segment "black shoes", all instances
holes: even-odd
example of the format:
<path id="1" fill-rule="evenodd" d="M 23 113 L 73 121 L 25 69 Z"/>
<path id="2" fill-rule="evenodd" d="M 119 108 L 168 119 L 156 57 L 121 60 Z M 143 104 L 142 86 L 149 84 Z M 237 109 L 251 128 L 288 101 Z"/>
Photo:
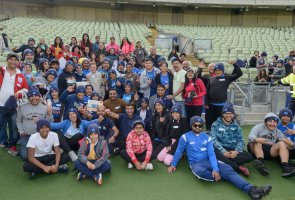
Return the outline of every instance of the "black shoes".
<path id="1" fill-rule="evenodd" d="M 271 192 L 272 188 L 272 186 L 270 185 L 266 185 L 264 186 L 259 187 L 255 186 L 251 187 L 250 191 L 249 192 L 249 196 L 250 196 L 252 200 L 258 200 L 263 199 L 261 198 L 267 195 Z"/>
<path id="2" fill-rule="evenodd" d="M 269 172 L 266 168 L 263 162 L 257 159 L 255 160 L 254 161 L 254 168 L 259 171 L 260 174 L 264 176 L 270 175 L 269 174 Z"/>
<path id="3" fill-rule="evenodd" d="M 282 169 L 282 172 L 281 176 L 283 177 L 287 177 L 294 176 L 295 174 L 295 167 L 286 167 Z"/>

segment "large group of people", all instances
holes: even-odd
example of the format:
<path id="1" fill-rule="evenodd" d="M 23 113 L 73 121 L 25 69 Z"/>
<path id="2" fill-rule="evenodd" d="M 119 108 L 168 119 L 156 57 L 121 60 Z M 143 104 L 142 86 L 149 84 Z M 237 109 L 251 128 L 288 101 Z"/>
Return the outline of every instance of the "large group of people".
<path id="1" fill-rule="evenodd" d="M 7 55 L 7 65 L 0 68 L 0 146 L 8 149 L 8 153 L 14 156 L 19 154 L 24 163 L 23 169 L 33 178 L 39 173 L 68 172 L 68 167 L 66 163 L 72 161 L 78 173 L 77 180 L 89 178 L 101 185 L 103 173 L 110 172 L 112 168 L 110 157 L 119 155 L 126 161 L 128 168 L 134 168 L 138 170 L 152 170 L 154 167 L 151 161 L 156 159 L 168 166 L 168 172 L 174 172 L 185 150 L 193 174 L 200 179 L 210 181 L 226 180 L 231 183 L 254 199 L 260 199 L 271 191 L 271 185 L 256 187 L 244 180 L 240 175 L 249 176 L 250 172 L 245 163 L 254 162 L 254 166 L 264 177 L 270 173 L 266 167 L 264 160 L 277 158 L 282 170 L 282 177 L 295 176 L 295 167 L 290 163 L 290 159 L 295 157 L 295 128 L 292 122 L 294 110 L 283 109 L 278 116 L 273 113 L 267 113 L 264 122 L 253 127 L 248 138 L 248 151 L 246 151 L 242 129 L 235 119 L 236 115 L 232 104 L 227 102 L 227 90 L 230 84 L 244 74 L 240 68 L 245 66 L 244 62 L 238 59 L 229 63 L 235 68 L 231 74 L 226 74 L 223 63 L 212 63 L 208 65 L 209 76 L 202 74 L 206 64 L 200 62 L 197 72 L 191 67 L 184 54 L 178 57 L 176 50 L 171 52 L 171 59 L 167 61 L 156 53 L 156 47 L 151 47 L 149 55 L 138 40 L 134 46 L 125 36 L 120 45 L 116 44 L 114 36 L 110 38 L 110 43 L 105 46 L 97 35 L 93 44 L 89 39 L 88 33 L 83 35 L 79 43 L 74 36 L 69 45 L 65 45 L 61 37 L 56 37 L 53 45 L 47 45 L 43 39 L 36 47 L 34 38 L 29 39 L 27 44 L 17 48 Z M 292 84 L 294 73 L 285 78 L 274 76 L 276 83 Z M 168 62 L 172 62 L 173 69 L 168 69 Z M 205 121 L 200 117 L 205 111 Z M 16 144 L 20 140 L 19 151 Z M 21 52 L 21 59 L 16 53 Z M 259 69 L 264 70 L 262 64 Z M 277 68 L 281 67 L 278 61 Z M 273 72 L 280 71 L 275 68 Z M 295 102 L 292 97 L 291 104 Z"/>

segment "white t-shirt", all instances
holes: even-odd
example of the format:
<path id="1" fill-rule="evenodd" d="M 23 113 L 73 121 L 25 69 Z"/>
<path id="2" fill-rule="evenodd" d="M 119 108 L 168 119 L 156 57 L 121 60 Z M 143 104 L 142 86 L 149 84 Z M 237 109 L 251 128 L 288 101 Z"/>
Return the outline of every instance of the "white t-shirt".
<path id="1" fill-rule="evenodd" d="M 4 74 L 2 86 L 0 90 L 0 106 L 4 106 L 6 102 L 10 96 L 14 95 L 14 90 L 15 78 L 16 74 L 15 74 L 12 76 L 10 76 L 9 72 L 5 71 L 5 74 Z"/>
<path id="2" fill-rule="evenodd" d="M 140 116 L 143 122 L 146 118 L 146 114 L 147 110 L 143 111 L 142 109 L 140 112 Z"/>
<path id="3" fill-rule="evenodd" d="M 185 81 L 186 71 L 182 69 L 177 72 L 174 72 L 173 87 L 173 94 L 181 87 L 181 83 L 184 83 Z M 182 95 L 181 91 L 174 99 L 176 100 L 174 101 L 183 101 Z"/>
<path id="4" fill-rule="evenodd" d="M 35 150 L 35 157 L 41 157 L 46 155 L 55 154 L 53 150 L 53 147 L 59 146 L 59 142 L 58 135 L 54 132 L 52 132 L 50 131 L 46 139 L 44 139 L 41 137 L 39 132 L 35 133 L 36 134 L 31 135 L 27 144 L 27 148 L 34 148 Z"/>

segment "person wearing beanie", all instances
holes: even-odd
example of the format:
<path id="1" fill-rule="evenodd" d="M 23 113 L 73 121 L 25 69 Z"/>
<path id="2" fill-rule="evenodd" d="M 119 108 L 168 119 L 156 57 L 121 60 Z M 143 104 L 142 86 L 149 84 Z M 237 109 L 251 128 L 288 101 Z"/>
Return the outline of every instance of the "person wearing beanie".
<path id="1" fill-rule="evenodd" d="M 267 54 L 266 52 L 262 52 L 260 55 L 260 59 L 259 57 L 257 60 L 256 68 L 258 72 L 263 69 L 266 69 L 267 67 Z"/>
<path id="2" fill-rule="evenodd" d="M 273 73 L 268 76 L 271 78 L 271 82 L 273 82 L 273 83 L 280 80 L 281 79 L 285 77 L 286 73 L 285 67 L 284 65 L 284 61 L 281 59 L 279 59 L 276 64 L 276 66 L 273 71 Z"/>
<path id="3" fill-rule="evenodd" d="M 189 125 L 186 118 L 181 116 L 182 109 L 179 105 L 175 105 L 171 110 L 171 117 L 168 123 L 166 131 L 166 145 L 157 156 L 157 159 L 162 162 L 166 165 L 170 165 L 176 150 L 179 140 L 181 136 L 182 135 L 189 131 Z"/>
<path id="4" fill-rule="evenodd" d="M 160 72 L 159 68 L 155 67 L 154 66 L 154 62 L 153 64 L 152 59 L 146 59 L 144 63 L 145 67 L 140 76 L 140 91 L 143 95 L 144 97 L 148 97 L 148 98 L 156 94 L 156 80 L 155 82 L 156 75 L 160 73 Z"/>
<path id="5" fill-rule="evenodd" d="M 23 57 L 24 51 L 28 49 L 29 49 L 33 52 L 35 52 L 35 42 L 34 38 L 30 38 L 29 37 L 28 42 L 27 44 L 23 44 L 23 45 L 17 48 L 16 47 L 11 49 L 14 51 L 12 52 L 19 53 L 21 52 L 22 53 L 22 57 Z"/>
<path id="6" fill-rule="evenodd" d="M 279 157 L 281 162 L 282 171 L 281 176 L 284 177 L 295 176 L 295 167 L 290 167 L 289 162 L 289 150 L 295 148 L 294 143 L 283 134 L 278 128 L 279 119 L 276 114 L 270 112 L 265 115 L 264 122 L 253 127 L 248 137 L 248 151 L 252 153 L 255 157 L 254 166 L 263 176 L 268 176 L 269 172 L 265 166 L 264 159 L 270 160 Z"/>
<path id="7" fill-rule="evenodd" d="M 134 104 L 130 103 L 128 104 L 126 104 L 125 111 L 126 112 L 118 114 L 114 112 L 113 113 L 110 109 L 106 109 L 105 111 L 106 115 L 107 116 L 117 121 L 119 131 L 119 135 L 116 138 L 117 147 L 121 150 L 126 149 L 126 139 L 128 134 L 132 129 L 132 124 L 135 122 L 133 121 L 142 120 L 139 116 L 135 114 L 135 108 Z"/>
<path id="8" fill-rule="evenodd" d="M 86 133 L 84 128 L 89 126 L 89 122 L 80 118 L 78 110 L 75 108 L 70 108 L 67 113 L 68 117 L 62 121 L 57 123 L 51 123 L 51 126 L 53 130 L 57 133 L 60 141 L 60 145 L 63 150 L 70 155 L 70 156 L 73 162 L 74 161 L 78 158 L 74 151 L 77 151 L 79 148 L 79 141 L 85 137 Z"/>
<path id="9" fill-rule="evenodd" d="M 144 122 L 141 120 L 137 120 L 133 122 L 132 129 L 128 135 L 126 141 L 126 150 L 122 150 L 120 153 L 121 157 L 128 162 L 128 168 L 130 169 L 134 167 L 134 165 L 137 170 L 153 170 L 153 165 L 149 162 L 151 161 L 155 158 L 152 153 L 153 152 L 153 148 L 150 136 L 149 135 L 144 129 Z"/>
<path id="10" fill-rule="evenodd" d="M 167 139 L 166 135 L 166 131 L 168 123 L 171 118 L 169 111 L 165 106 L 164 100 L 160 99 L 156 99 L 154 107 L 154 111 L 151 124 L 152 124 L 151 129 L 150 135 L 152 140 L 153 146 L 153 155 L 156 157 L 165 146 L 166 148 Z"/>
<path id="11" fill-rule="evenodd" d="M 52 69 L 48 69 L 44 76 L 41 76 L 37 77 L 35 82 L 36 83 L 32 84 L 38 86 L 38 88 L 43 88 L 49 91 L 51 87 L 58 87 L 58 75 L 56 71 L 57 70 Z M 48 95 L 47 96 L 48 98 Z"/>
<path id="12" fill-rule="evenodd" d="M 85 106 L 87 103 L 87 97 L 85 97 L 85 91 L 86 93 L 84 86 L 79 86 L 75 89 L 73 85 L 69 85 L 66 90 L 62 92 L 59 99 L 65 106 L 64 111 L 63 118 L 66 119 L 68 118 L 67 114 L 69 109 L 73 107 L 75 107 L 79 112 L 79 117 L 83 116 L 83 114 L 85 111 Z"/>
<path id="13" fill-rule="evenodd" d="M 126 72 L 125 70 L 125 75 L 123 76 L 127 82 L 127 80 L 130 80 L 132 83 L 133 92 L 139 91 L 140 89 L 140 78 L 138 74 L 133 71 L 134 68 L 132 64 L 131 63 L 127 63 L 125 68 Z"/>
<path id="14" fill-rule="evenodd" d="M 186 74 L 185 79 L 184 89 L 182 92 L 182 96 L 185 101 L 185 108 L 188 120 L 193 116 L 201 116 L 203 110 L 203 106 L 204 102 L 203 103 L 203 98 L 206 94 L 206 89 L 202 80 L 196 77 L 194 70 L 190 69 L 189 69 Z"/>
<path id="15" fill-rule="evenodd" d="M 72 61 L 68 61 L 66 64 L 65 68 L 63 70 L 62 74 L 59 75 L 58 80 L 58 88 L 60 92 L 60 94 L 67 89 L 68 85 L 68 80 L 70 79 L 75 80 L 74 65 Z"/>
<path id="16" fill-rule="evenodd" d="M 249 170 L 241 164 L 247 163 L 252 161 L 252 155 L 244 150 L 245 145 L 244 144 L 244 140 L 242 130 L 240 126 L 235 119 L 235 114 L 234 110 L 232 106 L 227 104 L 223 107 L 222 112 L 222 117 L 219 117 L 212 125 L 210 135 L 212 139 L 214 147 L 215 152 L 217 159 L 231 166 L 235 171 L 240 173 L 245 176 L 249 176 Z"/>
<path id="17" fill-rule="evenodd" d="M 106 90 L 109 91 L 110 89 L 114 89 L 116 90 L 119 97 L 122 98 L 122 97 L 124 93 L 124 87 L 125 79 L 122 77 L 117 77 L 117 73 L 115 69 L 111 69 L 109 72 L 109 81 L 108 79 Z"/>
<path id="18" fill-rule="evenodd" d="M 60 103 L 59 96 L 59 92 L 57 87 L 52 86 L 49 91 L 46 102 L 47 106 L 51 107 L 52 111 L 53 117 L 54 122 L 60 122 L 61 120 L 64 108 L 64 106 L 61 101 Z"/>
<path id="19" fill-rule="evenodd" d="M 88 126 L 87 131 L 87 136 L 82 142 L 78 152 L 78 159 L 74 162 L 76 170 L 78 170 L 77 181 L 80 181 L 87 178 L 94 180 L 98 185 L 102 185 L 102 174 L 111 171 L 112 166 L 111 165 L 111 161 L 108 159 L 109 155 L 108 145 L 106 140 L 100 135 L 99 126 L 94 123 Z"/>
<path id="20" fill-rule="evenodd" d="M 174 71 L 173 76 L 174 77 L 173 82 L 173 94 L 167 96 L 168 99 L 173 100 L 178 104 L 182 106 L 182 116 L 186 118 L 185 102 L 184 98 L 183 100 L 182 92 L 184 89 L 185 80 L 186 74 L 186 72 L 183 68 L 182 70 L 182 65 L 180 60 L 176 58 L 175 60 L 174 58 L 171 62 L 173 66 Z"/>
<path id="21" fill-rule="evenodd" d="M 152 110 L 148 107 L 149 103 L 149 99 L 146 97 L 144 97 L 139 101 L 138 108 L 136 111 L 136 114 L 141 118 L 145 125 L 145 132 L 146 130 L 149 134 L 151 131 L 151 125 L 153 114 Z"/>
<path id="22" fill-rule="evenodd" d="M 124 92 L 122 96 L 122 100 L 123 100 L 127 103 L 132 103 L 136 105 L 137 104 L 139 100 L 139 96 L 137 90 L 135 93 L 133 92 L 132 83 L 130 80 L 126 80 L 128 81 L 125 81 L 124 86 Z"/>
<path id="23" fill-rule="evenodd" d="M 280 121 L 278 125 L 278 129 L 286 136 L 286 139 L 288 139 L 295 143 L 295 124 L 292 122 L 293 114 L 291 110 L 287 108 L 283 108 L 279 113 L 279 115 Z M 291 159 L 295 159 L 295 148 L 291 149 L 289 149 L 289 158 Z"/>
<path id="24" fill-rule="evenodd" d="M 39 119 L 36 123 L 37 133 L 33 134 L 30 138 L 27 144 L 28 152 L 28 161 L 25 162 L 23 166 L 23 170 L 29 173 L 29 177 L 32 179 L 39 173 L 45 173 L 47 174 L 61 172 L 68 172 L 68 167 L 66 164 L 70 159 L 68 155 L 63 153 L 64 154 L 60 154 L 59 139 L 56 133 L 51 131 L 51 127 L 49 121 L 45 119 Z"/>
<path id="25" fill-rule="evenodd" d="M 233 65 L 234 67 L 232 75 L 224 74 L 224 65 L 221 63 L 217 63 L 214 67 L 214 69 L 215 77 L 210 77 L 209 81 L 207 84 L 207 92 L 205 98 L 205 105 L 206 113 L 205 117 L 206 121 L 206 127 L 208 131 L 211 130 L 211 127 L 214 121 L 216 121 L 218 117 L 220 117 L 222 113 L 222 109 L 225 104 L 227 100 L 227 90 L 229 86 L 232 82 L 236 80 L 243 75 L 243 73 L 240 68 L 236 63 L 236 61 L 230 61 L 229 63 Z"/>
<path id="26" fill-rule="evenodd" d="M 204 122 L 202 118 L 198 116 L 195 116 L 190 119 L 190 125 L 191 131 L 186 133 L 181 136 L 175 153 L 172 161 L 168 170 L 169 173 L 175 172 L 178 163 L 182 156 L 184 151 L 186 151 L 186 153 L 190 167 L 194 175 L 199 179 L 207 181 L 217 181 L 224 180 L 229 182 L 247 194 L 253 199 L 260 199 L 265 196 L 271 191 L 272 187 L 271 185 L 267 185 L 259 187 L 254 186 L 246 181 L 235 172 L 231 166 L 222 162 L 218 162 L 215 155 L 214 150 L 213 143 L 211 137 L 202 131 L 204 124 Z"/>
<path id="27" fill-rule="evenodd" d="M 49 121 L 53 121 L 52 110 L 52 108 L 48 106 L 42 104 L 42 100 L 41 95 L 38 89 L 30 89 L 27 95 L 28 97 L 28 103 L 25 104 L 20 107 L 17 113 L 16 123 L 18 131 L 20 135 L 20 158 L 25 161 L 28 159 L 28 152 L 26 147 L 30 137 L 36 132 L 36 122 L 40 119 L 48 119 Z"/>

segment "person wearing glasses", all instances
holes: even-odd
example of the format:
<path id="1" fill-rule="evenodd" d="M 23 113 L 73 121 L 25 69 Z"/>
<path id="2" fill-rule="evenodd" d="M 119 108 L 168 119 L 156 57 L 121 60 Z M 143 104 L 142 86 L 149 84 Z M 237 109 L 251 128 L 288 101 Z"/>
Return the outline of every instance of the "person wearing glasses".
<path id="1" fill-rule="evenodd" d="M 247 194 L 253 199 L 260 199 L 271 191 L 272 187 L 271 185 L 267 185 L 259 187 L 254 186 L 246 181 L 234 171 L 232 167 L 222 162 L 217 160 L 214 151 L 213 143 L 211 137 L 204 133 L 202 130 L 204 122 L 202 118 L 198 116 L 195 116 L 190 119 L 190 127 L 192 130 L 182 135 L 179 141 L 177 149 L 170 166 L 168 169 L 169 173 L 176 171 L 176 167 L 178 163 L 182 156 L 182 154 L 185 150 L 192 171 L 194 175 L 200 179 L 207 181 L 218 181 L 223 180 L 228 181 Z"/>
<path id="2" fill-rule="evenodd" d="M 219 117 L 212 125 L 210 135 L 212 138 L 217 159 L 231 166 L 235 171 L 240 173 L 245 176 L 249 176 L 249 169 L 241 164 L 251 162 L 253 158 L 251 154 L 243 150 L 245 146 L 242 130 L 240 126 L 235 119 L 235 112 L 232 104 L 226 104 L 222 110 L 222 117 Z"/>

